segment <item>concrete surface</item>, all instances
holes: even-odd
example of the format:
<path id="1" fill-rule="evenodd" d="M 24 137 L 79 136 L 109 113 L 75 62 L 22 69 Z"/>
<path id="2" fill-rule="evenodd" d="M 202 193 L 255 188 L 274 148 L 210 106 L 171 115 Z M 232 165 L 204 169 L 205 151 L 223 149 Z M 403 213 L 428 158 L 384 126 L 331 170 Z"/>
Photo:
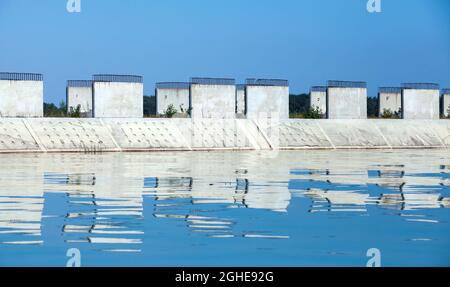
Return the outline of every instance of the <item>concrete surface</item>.
<path id="1" fill-rule="evenodd" d="M 231 119 L 235 118 L 235 109 L 236 85 L 203 84 L 192 84 L 191 86 L 191 106 L 192 110 L 191 112 L 192 118 L 203 119 L 213 118 L 216 119 Z"/>
<path id="2" fill-rule="evenodd" d="M 246 93 L 245 89 L 246 89 L 245 85 L 238 85 L 236 89 L 236 114 L 241 115 L 245 115 L 246 109 Z"/>
<path id="3" fill-rule="evenodd" d="M 91 118 L 93 115 L 93 102 L 92 104 L 93 98 L 92 86 L 75 86 L 67 85 L 67 96 L 66 94 L 67 101 L 67 106 L 68 112 L 75 109 L 80 105 L 80 111 L 83 117 Z"/>
<path id="4" fill-rule="evenodd" d="M 289 87 L 283 86 L 275 86 L 253 85 L 247 85 L 246 91 L 247 103 L 247 111 L 246 115 L 248 119 L 270 118 L 289 119 Z"/>
<path id="5" fill-rule="evenodd" d="M 402 108 L 402 95 L 401 90 L 397 92 L 392 91 L 390 92 L 379 92 L 379 115 L 381 118 L 385 110 L 389 111 L 393 113 L 400 112 Z"/>
<path id="6" fill-rule="evenodd" d="M 403 89 L 402 95 L 403 109 L 403 119 L 413 119 L 420 120 L 418 119 L 429 120 L 438 120 L 440 117 L 440 93 L 439 89 L 434 90 L 430 89 Z"/>
<path id="7" fill-rule="evenodd" d="M 442 109 L 444 117 L 448 118 L 449 116 L 450 118 L 450 93 L 444 93 L 442 96 Z"/>
<path id="8" fill-rule="evenodd" d="M 318 109 L 322 114 L 326 115 L 327 111 L 327 104 L 326 100 L 327 98 L 327 94 L 326 90 L 312 89 L 310 93 L 310 107 L 313 109 Z"/>
<path id="9" fill-rule="evenodd" d="M 160 87 L 156 86 L 156 96 L 157 114 L 163 115 L 171 103 L 179 113 L 187 114 L 189 107 L 189 103 L 190 91 L 189 84 L 185 84 L 178 87 L 175 85 L 172 87 L 166 87 L 162 86 Z M 183 108 L 184 112 L 181 112 Z"/>
<path id="10" fill-rule="evenodd" d="M 80 152 L 91 153 L 120 151 L 221 150 L 331 149 L 375 149 L 432 148 L 450 148 L 450 120 L 386 120 L 382 119 L 372 120 L 317 120 L 295 119 L 282 120 L 266 119 L 251 120 L 246 119 L 146 119 L 111 118 L 99 119 L 51 118 L 31 118 L 27 119 L 13 118 L 0 118 L 0 153 L 21 152 Z"/>
<path id="11" fill-rule="evenodd" d="M 13 80 L 0 80 L 0 117 L 43 117 L 43 81 Z"/>
<path id="12" fill-rule="evenodd" d="M 95 118 L 143 118 L 143 83 L 112 82 L 94 82 L 93 87 L 93 114 Z"/>
<path id="13" fill-rule="evenodd" d="M 327 114 L 329 119 L 367 119 L 367 88 L 339 87 L 328 87 L 327 96 Z"/>

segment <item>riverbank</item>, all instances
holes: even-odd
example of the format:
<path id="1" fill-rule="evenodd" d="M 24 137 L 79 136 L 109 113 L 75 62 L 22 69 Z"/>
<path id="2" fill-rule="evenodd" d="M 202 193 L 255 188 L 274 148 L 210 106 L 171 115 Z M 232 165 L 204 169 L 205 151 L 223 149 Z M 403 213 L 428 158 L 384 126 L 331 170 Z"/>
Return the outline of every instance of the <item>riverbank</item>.
<path id="1" fill-rule="evenodd" d="M 91 153 L 104 152 L 175 151 L 215 150 L 328 149 L 390 149 L 425 148 L 450 148 L 450 120 L 429 121 L 425 120 L 389 120 L 385 119 L 365 120 L 318 120 L 296 119 L 277 121 L 263 120 L 231 119 L 222 120 L 218 119 L 115 119 L 35 118 L 0 118 L 0 153 L 47 152 L 80 152 Z"/>

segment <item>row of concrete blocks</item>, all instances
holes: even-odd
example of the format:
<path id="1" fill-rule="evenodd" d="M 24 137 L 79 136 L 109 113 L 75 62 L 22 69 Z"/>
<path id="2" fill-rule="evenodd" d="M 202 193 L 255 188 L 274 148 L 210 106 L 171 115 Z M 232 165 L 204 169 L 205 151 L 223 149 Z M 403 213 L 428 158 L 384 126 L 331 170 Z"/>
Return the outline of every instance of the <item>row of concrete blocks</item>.
<path id="1" fill-rule="evenodd" d="M 225 150 L 273 150 L 296 149 L 386 149 L 409 148 L 450 148 L 450 120 L 370 120 L 325 120 L 291 119 L 284 120 L 266 119 L 140 119 L 92 118 L 88 119 L 68 118 L 0 118 L 0 152 L 85 152 L 158 151 Z"/>
<path id="2" fill-rule="evenodd" d="M 139 76 L 121 75 L 94 75 L 92 81 L 68 81 L 67 92 L 67 103 L 69 109 L 74 109 L 79 105 L 84 116 L 89 117 L 143 117 L 143 78 Z M 0 73 L 0 117 L 43 117 L 43 76 L 39 74 L 15 73 Z"/>
<path id="3" fill-rule="evenodd" d="M 185 115 L 189 115 L 193 118 L 214 118 L 218 119 L 237 118 L 245 117 L 250 119 L 263 118 L 276 118 L 285 119 L 289 118 L 289 83 L 285 80 L 263 79 L 247 79 L 246 84 L 236 85 L 234 79 L 200 78 L 192 78 L 190 82 L 169 82 L 157 83 L 155 91 L 157 106 L 157 113 L 161 115 L 166 113 L 167 109 L 172 106 L 179 112 Z"/>
<path id="4" fill-rule="evenodd" d="M 401 85 L 403 87 L 385 87 L 379 88 L 378 98 L 379 104 L 379 116 L 382 117 L 384 113 L 396 114 L 403 119 L 426 119 L 435 120 L 439 119 L 441 115 L 448 118 L 450 110 L 450 89 L 442 89 L 442 96 L 438 85 L 426 83 L 409 83 Z M 311 88 L 310 95 L 310 104 L 312 108 L 317 109 L 327 118 L 332 119 L 363 119 L 367 118 L 367 86 L 365 82 L 355 82 L 329 81 L 327 86 L 316 86 Z"/>

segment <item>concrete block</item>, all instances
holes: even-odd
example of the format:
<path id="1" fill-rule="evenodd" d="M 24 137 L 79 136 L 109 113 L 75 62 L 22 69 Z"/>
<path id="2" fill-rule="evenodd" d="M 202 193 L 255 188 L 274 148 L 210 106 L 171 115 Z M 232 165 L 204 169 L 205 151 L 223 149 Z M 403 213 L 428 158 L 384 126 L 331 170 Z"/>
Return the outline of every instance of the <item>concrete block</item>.
<path id="1" fill-rule="evenodd" d="M 402 97 L 403 109 L 402 111 L 404 119 L 413 119 L 436 120 L 440 119 L 440 95 L 439 86 L 435 84 L 415 83 L 410 84 L 402 84 Z"/>
<path id="2" fill-rule="evenodd" d="M 328 81 L 327 98 L 327 115 L 329 119 L 367 119 L 367 90 L 366 83 L 362 82 L 332 81 Z"/>
<path id="3" fill-rule="evenodd" d="M 257 80 L 253 79 L 247 79 L 246 91 L 247 105 L 246 109 L 247 111 L 246 115 L 248 119 L 270 118 L 289 119 L 289 83 L 285 80 L 277 80 L 261 79 Z"/>
<path id="4" fill-rule="evenodd" d="M 189 83 L 177 83 L 174 82 L 170 83 L 157 83 L 155 93 L 156 96 L 157 114 L 163 115 L 170 105 L 173 105 L 178 112 L 182 114 L 187 114 L 189 109 L 190 85 Z"/>
<path id="5" fill-rule="evenodd" d="M 236 114 L 241 115 L 245 115 L 246 111 L 246 86 L 241 84 L 236 86 Z"/>
<path id="6" fill-rule="evenodd" d="M 378 97 L 379 95 L 379 115 L 381 118 L 383 114 L 385 110 L 394 113 L 401 112 L 402 108 L 402 90 L 401 88 L 393 87 L 383 87 L 379 89 Z"/>
<path id="7" fill-rule="evenodd" d="M 86 80 L 69 80 L 67 83 L 66 96 L 66 100 L 68 112 L 76 110 L 78 106 L 80 106 L 80 110 L 82 117 L 89 118 L 93 117 L 93 102 L 92 81 Z"/>
<path id="8" fill-rule="evenodd" d="M 449 118 L 450 116 L 450 89 L 443 89 L 442 92 L 442 114 L 445 118 Z"/>
<path id="9" fill-rule="evenodd" d="M 143 79 L 139 76 L 104 75 L 94 75 L 93 78 L 93 115 L 97 118 L 143 118 Z"/>
<path id="10" fill-rule="evenodd" d="M 191 78 L 191 95 L 190 108 L 192 109 L 191 113 L 191 117 L 200 119 L 202 118 L 231 119 L 235 118 L 235 108 L 236 88 L 234 79 L 224 79 L 202 78 Z"/>
<path id="11" fill-rule="evenodd" d="M 0 117 L 43 117 L 43 76 L 39 74 L 17 73 L 0 73 Z"/>
<path id="12" fill-rule="evenodd" d="M 310 93 L 310 107 L 313 109 L 318 109 L 322 114 L 326 115 L 327 111 L 327 87 L 317 86 L 311 88 Z"/>

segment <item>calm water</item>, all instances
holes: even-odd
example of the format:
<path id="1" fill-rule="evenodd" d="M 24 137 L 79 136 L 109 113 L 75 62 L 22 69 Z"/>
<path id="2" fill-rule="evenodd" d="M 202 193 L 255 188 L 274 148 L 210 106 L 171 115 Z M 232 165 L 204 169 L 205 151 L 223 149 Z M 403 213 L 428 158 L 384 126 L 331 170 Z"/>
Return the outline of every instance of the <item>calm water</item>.
<path id="1" fill-rule="evenodd" d="M 68 259 L 65 252 L 72 247 L 80 249 L 82 266 L 365 266 L 369 258 L 365 256 L 368 249 L 379 248 L 383 266 L 450 266 L 450 153 L 446 150 L 421 151 L 310 151 L 262 152 L 205 152 L 105 154 L 94 155 L 58 154 L 0 155 L 0 266 L 65 266 Z"/>

